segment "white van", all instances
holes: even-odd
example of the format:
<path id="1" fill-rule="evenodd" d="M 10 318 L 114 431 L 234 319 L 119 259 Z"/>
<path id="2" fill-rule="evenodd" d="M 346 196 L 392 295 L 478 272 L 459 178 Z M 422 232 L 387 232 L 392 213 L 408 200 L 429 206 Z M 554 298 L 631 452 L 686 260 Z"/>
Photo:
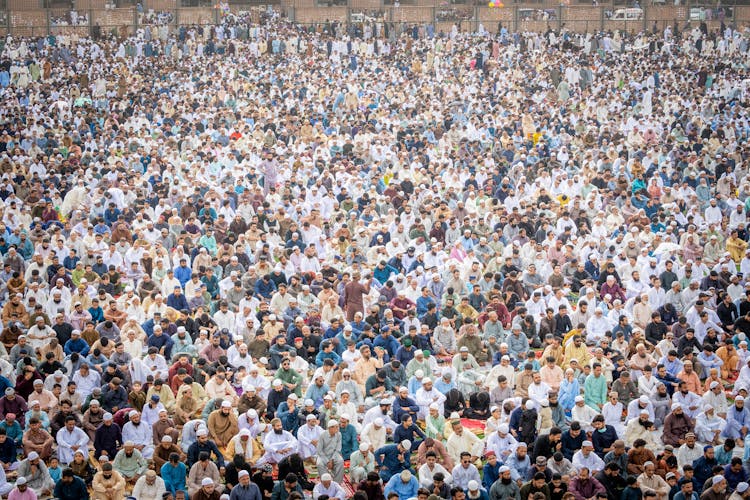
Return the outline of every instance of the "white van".
<path id="1" fill-rule="evenodd" d="M 626 8 L 615 10 L 610 20 L 626 20 L 630 21 L 641 20 L 643 19 L 643 10 L 640 8 Z"/>

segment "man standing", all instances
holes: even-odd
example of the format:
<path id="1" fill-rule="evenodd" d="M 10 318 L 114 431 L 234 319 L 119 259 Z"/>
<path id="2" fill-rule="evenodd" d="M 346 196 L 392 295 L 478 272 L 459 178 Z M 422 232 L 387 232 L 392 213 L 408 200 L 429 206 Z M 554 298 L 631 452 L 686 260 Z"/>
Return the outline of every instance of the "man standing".
<path id="1" fill-rule="evenodd" d="M 352 322 L 356 313 L 359 312 L 364 314 L 364 306 L 363 297 L 370 293 L 370 285 L 372 281 L 372 277 L 364 284 L 360 283 L 361 274 L 357 271 L 355 271 L 352 276 L 352 280 L 344 286 L 344 299 L 347 321 Z"/>

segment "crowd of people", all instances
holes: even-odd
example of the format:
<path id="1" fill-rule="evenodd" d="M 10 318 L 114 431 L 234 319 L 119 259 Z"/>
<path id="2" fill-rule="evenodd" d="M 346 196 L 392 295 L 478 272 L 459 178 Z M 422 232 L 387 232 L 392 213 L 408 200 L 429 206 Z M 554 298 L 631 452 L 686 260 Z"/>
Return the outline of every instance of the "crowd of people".
<path id="1" fill-rule="evenodd" d="M 750 496 L 750 409 L 743 404 L 750 388 L 750 285 L 747 57 L 749 32 L 727 23 L 711 32 L 705 23 L 638 34 L 511 33 L 507 30 L 439 33 L 430 27 L 367 23 L 354 31 L 334 22 L 307 29 L 268 15 L 260 25 L 228 14 L 218 26 L 141 29 L 133 36 L 6 38 L 0 58 L 0 297 L 0 493 L 12 500 L 43 498 L 242 500 L 332 499 L 513 500 L 739 500 Z"/>

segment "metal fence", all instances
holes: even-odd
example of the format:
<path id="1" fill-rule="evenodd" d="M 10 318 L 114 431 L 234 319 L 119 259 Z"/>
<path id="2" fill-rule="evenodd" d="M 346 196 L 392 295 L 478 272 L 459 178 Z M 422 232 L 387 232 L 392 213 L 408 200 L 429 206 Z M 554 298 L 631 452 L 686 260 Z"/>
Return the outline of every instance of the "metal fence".
<path id="1" fill-rule="evenodd" d="M 750 25 L 750 6 L 733 6 L 720 8 L 699 6 L 649 5 L 642 7 L 642 15 L 637 18 L 621 19 L 616 6 L 612 4 L 604 6 L 580 5 L 551 6 L 540 4 L 518 4 L 492 8 L 486 5 L 454 3 L 438 0 L 431 5 L 404 5 L 395 0 L 349 0 L 349 4 L 322 7 L 318 4 L 328 0 L 292 0 L 295 4 L 252 6 L 230 4 L 231 12 L 245 14 L 254 22 L 260 22 L 268 8 L 273 8 L 291 21 L 308 26 L 312 29 L 322 29 L 328 23 L 335 22 L 347 24 L 376 23 L 388 22 L 397 25 L 418 25 L 439 32 L 449 32 L 455 24 L 463 31 L 475 31 L 480 27 L 493 32 L 502 26 L 512 31 L 540 31 L 566 29 L 578 32 L 610 31 L 621 30 L 636 32 L 652 28 L 663 29 L 666 25 L 707 22 L 710 28 L 718 26 L 722 20 L 734 22 L 738 26 Z M 227 11 L 214 7 L 198 7 L 140 11 L 133 7 L 104 9 L 58 9 L 0 10 L 0 35 L 10 34 L 16 36 L 77 35 L 81 36 L 114 33 L 118 36 L 126 36 L 140 29 L 150 28 L 154 36 L 173 32 L 183 26 L 214 25 L 220 22 Z"/>

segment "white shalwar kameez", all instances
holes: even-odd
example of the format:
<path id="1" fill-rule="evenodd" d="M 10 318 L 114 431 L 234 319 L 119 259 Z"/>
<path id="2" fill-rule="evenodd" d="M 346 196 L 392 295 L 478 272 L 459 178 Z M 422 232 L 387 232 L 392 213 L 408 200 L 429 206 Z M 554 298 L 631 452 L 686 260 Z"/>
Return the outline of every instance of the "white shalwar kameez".
<path id="1" fill-rule="evenodd" d="M 132 441 L 138 446 L 144 446 L 143 449 L 139 450 L 144 458 L 148 459 L 152 458 L 154 451 L 152 427 L 142 422 L 136 425 L 132 422 L 128 422 L 123 425 L 122 432 L 123 442 Z"/>
<path id="2" fill-rule="evenodd" d="M 317 447 L 317 445 L 312 443 L 318 440 L 323 430 L 319 425 L 310 426 L 309 423 L 299 428 L 297 436 L 299 443 L 299 453 L 302 459 L 306 459 L 315 456 Z"/>
<path id="3" fill-rule="evenodd" d="M 75 427 L 70 431 L 65 427 L 59 430 L 56 437 L 56 439 L 58 446 L 58 452 L 57 452 L 60 463 L 64 464 L 68 464 L 73 461 L 75 450 L 71 447 L 76 446 L 82 450 L 87 450 L 89 438 L 85 431 L 78 427 Z"/>
<path id="4" fill-rule="evenodd" d="M 299 444 L 296 438 L 288 431 L 282 430 L 281 434 L 277 434 L 273 431 L 269 432 L 264 439 L 264 445 L 265 453 L 259 460 L 255 466 L 267 463 L 278 463 L 286 457 L 298 451 Z"/>

